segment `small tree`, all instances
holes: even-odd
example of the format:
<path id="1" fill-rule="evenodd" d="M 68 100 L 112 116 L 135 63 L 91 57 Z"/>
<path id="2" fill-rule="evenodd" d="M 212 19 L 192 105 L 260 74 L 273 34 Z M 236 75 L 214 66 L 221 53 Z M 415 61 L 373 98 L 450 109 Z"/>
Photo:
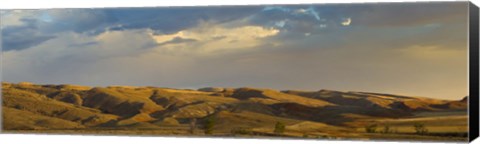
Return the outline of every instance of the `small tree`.
<path id="1" fill-rule="evenodd" d="M 391 131 L 391 130 L 389 125 L 385 125 L 383 131 L 383 133 L 390 133 Z"/>
<path id="2" fill-rule="evenodd" d="M 396 128 L 394 128 L 394 130 L 393 128 L 391 132 L 394 133 L 398 133 L 398 129 Z"/>
<path id="3" fill-rule="evenodd" d="M 239 128 L 235 128 L 231 130 L 232 135 L 233 134 L 248 135 L 253 135 L 253 131 L 251 129 L 247 128 L 237 127 Z"/>
<path id="4" fill-rule="evenodd" d="M 275 125 L 274 133 L 283 133 L 285 130 L 285 124 L 281 123 L 282 122 L 277 122 Z"/>
<path id="5" fill-rule="evenodd" d="M 418 134 L 423 135 L 428 133 L 428 130 L 423 123 L 416 123 L 415 122 L 414 127 L 416 134 Z"/>
<path id="6" fill-rule="evenodd" d="M 377 128 L 377 124 L 371 124 L 366 126 L 365 127 L 365 131 L 368 133 L 375 133 Z"/>
<path id="7" fill-rule="evenodd" d="M 212 116 L 208 117 L 207 116 L 207 120 L 206 118 L 204 129 L 205 128 L 204 130 L 205 134 L 212 134 L 215 123 L 215 118 Z"/>
<path id="8" fill-rule="evenodd" d="M 196 128 L 196 118 L 192 118 L 191 120 L 190 118 L 190 126 L 189 124 L 190 128 L 189 130 L 190 134 L 194 134 L 194 132 Z"/>
<path id="9" fill-rule="evenodd" d="M 309 135 L 304 133 L 302 137 L 305 138 L 309 138 Z"/>

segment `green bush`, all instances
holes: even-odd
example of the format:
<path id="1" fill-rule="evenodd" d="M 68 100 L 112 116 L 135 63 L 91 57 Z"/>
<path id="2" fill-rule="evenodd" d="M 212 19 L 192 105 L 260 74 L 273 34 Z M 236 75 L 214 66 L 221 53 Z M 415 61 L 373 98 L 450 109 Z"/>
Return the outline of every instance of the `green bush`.
<path id="1" fill-rule="evenodd" d="M 191 120 L 190 118 L 189 128 L 189 132 L 190 134 L 194 134 L 196 126 L 196 118 L 192 118 Z"/>
<path id="2" fill-rule="evenodd" d="M 304 138 L 308 138 L 311 137 L 307 134 L 303 134 L 302 138 L 303 137 Z"/>
<path id="3" fill-rule="evenodd" d="M 424 135 L 428 133 L 428 130 L 423 123 L 415 123 L 413 127 L 414 127 L 416 134 Z"/>
<path id="4" fill-rule="evenodd" d="M 321 138 L 324 139 L 329 137 L 325 135 L 324 135 L 318 135 L 320 136 L 316 136 L 316 138 Z"/>
<path id="5" fill-rule="evenodd" d="M 205 134 L 211 134 L 213 133 L 213 129 L 215 125 L 215 118 L 212 116 L 208 117 L 207 118 L 205 121 L 204 130 Z"/>
<path id="6" fill-rule="evenodd" d="M 235 128 L 231 130 L 231 133 L 234 134 L 249 135 L 253 135 L 253 131 L 247 128 Z"/>
<path id="7" fill-rule="evenodd" d="M 392 131 L 389 125 L 385 125 L 383 131 L 381 132 L 386 133 L 391 133 Z"/>
<path id="8" fill-rule="evenodd" d="M 377 128 L 377 124 L 371 124 L 366 126 L 365 127 L 365 131 L 368 133 L 375 133 Z"/>
<path id="9" fill-rule="evenodd" d="M 285 130 L 285 124 L 281 123 L 282 122 L 277 122 L 275 125 L 274 133 L 283 133 Z"/>

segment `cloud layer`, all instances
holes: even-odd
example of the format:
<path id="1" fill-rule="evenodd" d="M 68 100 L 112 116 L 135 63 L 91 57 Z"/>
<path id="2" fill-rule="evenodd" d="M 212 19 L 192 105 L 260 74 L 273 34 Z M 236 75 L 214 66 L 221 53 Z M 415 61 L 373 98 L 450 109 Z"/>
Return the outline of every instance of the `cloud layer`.
<path id="1" fill-rule="evenodd" d="M 1 12 L 3 80 L 12 82 L 29 81 L 39 83 L 69 83 L 100 86 L 109 85 L 146 85 L 182 88 L 197 88 L 207 86 L 234 87 L 262 87 L 266 88 L 310 90 L 329 89 L 382 92 L 424 96 L 447 99 L 459 99 L 467 94 L 467 44 L 466 1 L 445 3 L 363 4 L 319 5 L 230 6 L 226 7 L 186 7 L 142 8 L 21 10 L 10 10 Z"/>

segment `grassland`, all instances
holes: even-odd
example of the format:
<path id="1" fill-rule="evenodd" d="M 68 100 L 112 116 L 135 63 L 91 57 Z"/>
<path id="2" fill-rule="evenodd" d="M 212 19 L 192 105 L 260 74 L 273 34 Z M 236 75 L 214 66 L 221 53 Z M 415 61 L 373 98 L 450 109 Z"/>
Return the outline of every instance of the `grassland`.
<path id="1" fill-rule="evenodd" d="M 2 93 L 3 131 L 9 133 L 39 133 L 103 135 L 188 136 L 263 138 L 268 137 L 319 139 L 353 139 L 441 141 L 467 141 L 467 123 L 466 102 L 461 100 L 455 101 L 386 94 L 359 92 L 347 92 L 328 90 L 312 91 L 280 91 L 268 89 L 244 88 L 204 88 L 196 90 L 149 87 L 117 86 L 103 87 L 92 87 L 72 85 L 38 85 L 30 83 L 2 83 Z"/>

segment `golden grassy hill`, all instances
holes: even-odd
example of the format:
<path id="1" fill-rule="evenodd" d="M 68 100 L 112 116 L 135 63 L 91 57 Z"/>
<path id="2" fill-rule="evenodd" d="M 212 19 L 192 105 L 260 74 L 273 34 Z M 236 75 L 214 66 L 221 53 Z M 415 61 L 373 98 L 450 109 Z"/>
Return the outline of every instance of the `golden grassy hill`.
<path id="1" fill-rule="evenodd" d="M 321 138 L 343 137 L 362 138 L 391 138 L 396 136 L 405 138 L 434 139 L 447 135 L 463 141 L 466 124 L 466 111 L 467 105 L 466 98 L 454 101 L 376 93 L 358 92 L 344 92 L 331 90 L 309 91 L 296 91 L 292 90 L 280 91 L 269 89 L 247 88 L 202 88 L 197 90 L 150 87 L 121 86 L 93 87 L 74 85 L 40 85 L 24 82 L 18 84 L 2 82 L 2 94 L 3 130 L 11 132 L 46 132 L 112 134 L 181 135 L 204 135 L 210 119 L 215 119 L 210 135 L 229 136 L 275 136 Z M 400 132 L 394 134 L 381 135 L 366 133 L 362 128 L 373 123 L 395 126 Z M 429 123 L 433 134 L 420 136 L 415 135 L 411 127 L 415 122 Z M 274 132 L 277 123 L 283 124 L 285 130 L 280 133 Z M 192 121 L 194 128 L 192 132 Z"/>

